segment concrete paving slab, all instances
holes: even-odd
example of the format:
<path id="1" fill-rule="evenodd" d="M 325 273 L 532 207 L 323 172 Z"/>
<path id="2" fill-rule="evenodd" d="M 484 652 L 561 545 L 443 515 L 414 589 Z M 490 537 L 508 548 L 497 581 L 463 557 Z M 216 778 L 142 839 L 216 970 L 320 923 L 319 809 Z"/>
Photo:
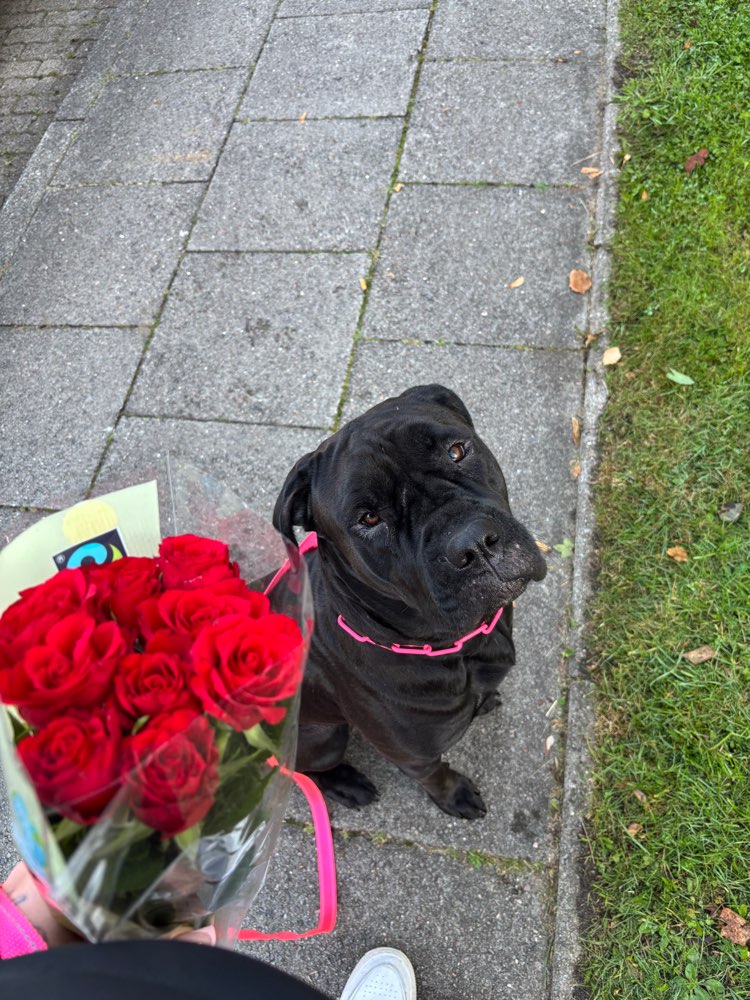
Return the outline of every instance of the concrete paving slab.
<path id="1" fill-rule="evenodd" d="M 575 348 L 581 344 L 576 334 L 586 326 L 587 298 L 569 290 L 569 271 L 574 268 L 590 269 L 585 244 L 589 221 L 584 194 L 576 191 L 494 187 L 442 187 L 409 185 L 392 197 L 363 329 L 364 335 L 390 339 L 407 337 L 463 343 L 551 345 Z M 521 277 L 525 282 L 518 288 L 507 287 Z"/>
<path id="2" fill-rule="evenodd" d="M 39 205 L 47 186 L 64 154 L 74 132 L 74 126 L 70 123 L 53 123 L 49 127 L 29 160 L 22 176 L 3 205 L 0 215 L 0 271 L 9 263 Z"/>
<path id="3" fill-rule="evenodd" d="M 128 405 L 129 413 L 328 427 L 336 414 L 362 298 L 359 280 L 369 263 L 365 255 L 262 255 L 190 254 L 183 263 Z"/>
<path id="4" fill-rule="evenodd" d="M 274 505 L 287 474 L 298 458 L 317 447 L 327 434 L 323 430 L 188 420 L 130 418 L 126 416 L 120 422 L 97 483 L 97 493 L 128 484 L 170 455 L 184 459 L 222 482 L 250 507 L 265 518 L 270 519 Z"/>
<path id="5" fill-rule="evenodd" d="M 496 182 L 522 184 L 580 183 L 580 168 L 598 148 L 597 110 L 599 65 L 595 59 L 578 56 L 567 62 L 451 62 L 425 63 L 400 169 L 401 181 L 443 182 Z"/>
<path id="6" fill-rule="evenodd" d="M 311 121 L 301 124 L 297 122 L 237 124 L 232 131 L 191 238 L 190 249 L 315 250 L 353 250 L 375 246 L 402 129 L 399 121 Z"/>
<path id="7" fill-rule="evenodd" d="M 245 70 L 162 74 L 133 78 L 118 78 L 110 82 L 80 128 L 55 177 L 55 185 L 110 182 L 207 180 L 211 175 L 221 146 L 229 129 L 246 76 Z"/>
<path id="8" fill-rule="evenodd" d="M 275 12 L 278 0 L 245 0 L 239 3 L 235 0 L 153 0 L 138 19 L 116 63 L 117 72 L 156 72 L 168 70 L 246 67 L 257 59 Z"/>
<path id="9" fill-rule="evenodd" d="M 198 185 L 177 185 L 160 187 L 48 190 L 0 283 L 0 323 L 87 326 L 130 325 L 147 324 L 154 321 L 186 237 L 202 188 Z"/>
<path id="10" fill-rule="evenodd" d="M 417 9 L 430 9 L 432 5 L 432 0 L 283 0 L 277 18 L 311 15 L 320 16 L 343 13 L 367 13 L 398 10 Z"/>
<path id="11" fill-rule="evenodd" d="M 441 0 L 437 7 L 427 52 L 427 57 L 448 58 L 460 57 L 485 58 L 572 56 L 576 52 L 590 52 L 599 48 L 604 42 L 605 0 L 591 0 L 584 4 L 571 0 L 508 0 L 502 4 L 489 4 L 484 0 Z"/>
<path id="12" fill-rule="evenodd" d="M 0 467 L 4 470 L 0 486 L 0 503 L 12 505 L 50 505 L 63 496 L 74 502 L 82 497 L 91 480 L 131 382 L 145 342 L 145 330 L 63 329 L 41 330 L 8 328 L 1 330 L 4 353 L 4 388 L 0 400 Z M 85 401 L 85 420 L 77 418 Z"/>
<path id="13" fill-rule="evenodd" d="M 435 1000 L 453 1000 L 463 997 L 481 1000 L 540 1000 L 545 996 L 545 958 L 548 945 L 544 907 L 547 891 L 546 876 L 530 870 L 504 874 L 487 865 L 476 869 L 463 860 L 395 843 L 374 844 L 363 838 L 335 836 L 339 883 L 339 921 L 334 933 L 297 942 L 242 943 L 239 948 L 308 982 L 332 997 L 338 997 L 352 968 L 368 949 L 384 946 L 397 947 L 409 955 L 415 969 L 418 996 Z M 312 836 L 288 825 L 284 830 L 265 885 L 251 909 L 249 926 L 271 929 L 307 928 L 316 922 L 317 892 Z"/>
<path id="14" fill-rule="evenodd" d="M 250 84 L 241 112 L 241 118 L 297 118 L 305 113 L 310 117 L 341 116 L 384 116 L 405 114 L 416 68 L 416 57 L 421 46 L 428 17 L 427 10 L 409 10 L 397 12 L 280 19 L 274 23 Z"/>

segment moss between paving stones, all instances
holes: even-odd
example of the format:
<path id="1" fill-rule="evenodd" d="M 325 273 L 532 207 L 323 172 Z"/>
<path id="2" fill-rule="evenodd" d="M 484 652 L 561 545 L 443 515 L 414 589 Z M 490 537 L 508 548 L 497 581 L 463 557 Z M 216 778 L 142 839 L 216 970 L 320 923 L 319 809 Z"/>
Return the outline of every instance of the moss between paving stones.
<path id="1" fill-rule="evenodd" d="M 600 700 L 596 800 L 591 825 L 591 850 L 596 870 L 595 923 L 588 944 L 586 980 L 592 998 L 737 998 L 750 996 L 750 952 L 720 936 L 719 925 L 707 908 L 720 903 L 747 917 L 750 906 L 750 532 L 750 5 L 732 0 L 624 0 L 621 6 L 623 45 L 620 121 L 623 163 L 611 298 L 610 340 L 624 355 L 609 377 L 610 399 L 602 424 L 602 461 L 597 496 L 601 552 L 600 588 L 594 611 L 593 644 Z M 746 508 L 734 524 L 719 519 L 722 504 L 742 501 Z M 693 666 L 682 654 L 708 644 L 716 656 Z M 684 163 L 702 147 L 710 151 L 706 163 L 688 174 Z M 666 377 L 671 369 L 689 376 L 694 384 L 682 385 Z M 676 562 L 666 550 L 683 546 L 688 561 Z"/>

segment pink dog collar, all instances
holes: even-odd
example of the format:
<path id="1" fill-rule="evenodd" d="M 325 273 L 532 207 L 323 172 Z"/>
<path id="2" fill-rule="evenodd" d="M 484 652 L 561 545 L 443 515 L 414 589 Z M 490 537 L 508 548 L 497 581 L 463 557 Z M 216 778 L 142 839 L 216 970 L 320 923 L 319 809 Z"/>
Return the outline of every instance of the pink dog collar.
<path id="1" fill-rule="evenodd" d="M 394 644 L 387 646 L 376 642 L 368 637 L 361 635 L 354 630 L 344 621 L 343 616 L 339 615 L 337 623 L 343 630 L 358 642 L 373 645 L 400 654 L 435 656 L 441 656 L 460 652 L 464 643 L 481 634 L 487 635 L 492 632 L 503 613 L 503 609 L 501 606 L 489 623 L 484 623 L 468 634 L 456 640 L 453 646 L 439 649 L 434 649 L 431 645 L 413 646 Z"/>
<path id="2" fill-rule="evenodd" d="M 396 644 L 386 646 L 358 633 L 346 623 L 342 615 L 338 616 L 337 623 L 347 634 L 358 642 L 373 645 L 395 653 L 411 655 L 439 656 L 459 653 L 466 642 L 481 634 L 488 635 L 494 630 L 503 612 L 502 606 L 495 614 L 490 622 L 482 624 L 471 632 L 455 641 L 452 646 L 440 649 L 435 649 L 430 645 L 415 646 Z M 317 536 L 314 532 L 307 535 L 300 545 L 299 550 L 301 554 L 317 548 Z M 266 592 L 271 589 L 278 579 L 288 568 L 288 562 L 282 568 L 268 587 Z"/>

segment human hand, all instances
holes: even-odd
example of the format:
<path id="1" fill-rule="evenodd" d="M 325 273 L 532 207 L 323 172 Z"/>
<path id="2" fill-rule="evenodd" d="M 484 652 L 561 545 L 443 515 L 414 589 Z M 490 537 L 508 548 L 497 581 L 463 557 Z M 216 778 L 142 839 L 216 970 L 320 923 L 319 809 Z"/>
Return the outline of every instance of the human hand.
<path id="1" fill-rule="evenodd" d="M 42 896 L 35 880 L 25 863 L 20 862 L 12 870 L 3 886 L 4 891 L 32 925 L 49 948 L 65 945 L 86 943 L 85 939 L 63 926 Z M 216 945 L 216 933 L 213 925 L 198 930 L 184 931 L 167 936 L 171 939 L 211 945 Z"/>

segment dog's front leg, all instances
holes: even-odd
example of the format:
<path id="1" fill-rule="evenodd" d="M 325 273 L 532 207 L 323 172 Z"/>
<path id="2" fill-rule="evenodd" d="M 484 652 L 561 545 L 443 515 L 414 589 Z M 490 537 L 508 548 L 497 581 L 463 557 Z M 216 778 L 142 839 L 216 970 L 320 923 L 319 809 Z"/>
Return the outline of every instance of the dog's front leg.
<path id="1" fill-rule="evenodd" d="M 439 807 L 448 814 L 466 819 L 478 819 L 486 816 L 486 806 L 478 789 L 468 777 L 455 770 L 439 758 L 427 764 L 409 764 L 399 763 L 400 769 L 411 777 L 416 778 L 428 794 Z"/>

